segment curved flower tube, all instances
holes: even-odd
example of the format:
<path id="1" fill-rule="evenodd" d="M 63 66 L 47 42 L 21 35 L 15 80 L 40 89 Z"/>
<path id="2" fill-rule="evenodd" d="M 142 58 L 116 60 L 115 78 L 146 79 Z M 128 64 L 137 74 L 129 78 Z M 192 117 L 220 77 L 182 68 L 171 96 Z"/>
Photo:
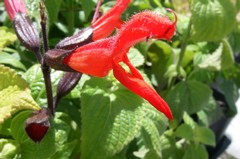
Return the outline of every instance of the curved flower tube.
<path id="1" fill-rule="evenodd" d="M 174 34 L 176 27 L 176 23 L 177 19 L 173 22 L 168 19 L 168 18 L 149 11 L 145 11 L 137 14 L 133 16 L 130 20 L 123 25 L 119 32 L 115 36 L 94 42 L 91 43 L 78 48 L 75 50 L 68 56 L 64 59 L 64 63 L 73 69 L 77 71 L 85 73 L 93 76 L 102 77 L 106 76 L 112 68 L 114 75 L 118 81 L 133 92 L 142 97 L 151 103 L 156 109 L 164 113 L 171 121 L 172 117 L 173 119 L 171 111 L 168 106 L 166 102 L 161 98 L 155 90 L 148 85 L 143 79 L 141 75 L 133 65 L 131 64 L 126 55 L 130 47 L 141 41 L 143 41 L 149 38 L 161 39 L 170 40 Z M 130 74 L 122 68 L 119 62 L 123 62 L 130 68 Z M 176 18 L 175 13 L 173 12 Z"/>
<path id="2" fill-rule="evenodd" d="M 121 15 L 126 9 L 131 0 L 117 0 L 117 1 L 113 7 L 105 14 L 98 19 L 92 23 L 91 28 L 93 28 L 93 41 L 95 41 L 104 38 L 108 36 L 112 33 L 115 28 L 119 28 L 123 23 L 121 19 L 120 20 Z"/>
<path id="3" fill-rule="evenodd" d="M 16 13 L 20 12 L 22 13 L 26 13 L 27 11 L 23 0 L 4 0 L 5 7 L 10 19 L 13 20 L 16 14 Z"/>
<path id="4" fill-rule="evenodd" d="M 129 73 L 123 69 L 121 65 L 117 62 L 119 60 L 116 58 L 113 59 L 113 73 L 116 79 L 127 88 L 133 92 L 146 100 L 151 104 L 158 110 L 165 114 L 168 119 L 172 120 L 173 118 L 171 111 L 169 107 L 165 101 L 160 97 L 158 93 L 143 80 L 143 78 L 136 68 L 133 66 L 132 65 L 127 57 L 126 55 L 123 61 L 129 68 L 130 69 L 130 73 Z"/>

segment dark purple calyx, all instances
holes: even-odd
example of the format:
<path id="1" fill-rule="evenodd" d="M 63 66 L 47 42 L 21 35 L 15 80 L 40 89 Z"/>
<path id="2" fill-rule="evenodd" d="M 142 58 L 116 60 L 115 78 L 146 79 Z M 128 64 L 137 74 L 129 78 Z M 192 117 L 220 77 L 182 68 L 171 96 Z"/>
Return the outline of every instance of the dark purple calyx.
<path id="1" fill-rule="evenodd" d="M 50 113 L 48 109 L 46 108 L 42 108 L 41 110 L 34 112 L 34 114 L 26 120 L 25 126 L 25 130 L 28 136 L 35 142 L 39 142 L 43 139 L 47 132 L 50 126 Z"/>

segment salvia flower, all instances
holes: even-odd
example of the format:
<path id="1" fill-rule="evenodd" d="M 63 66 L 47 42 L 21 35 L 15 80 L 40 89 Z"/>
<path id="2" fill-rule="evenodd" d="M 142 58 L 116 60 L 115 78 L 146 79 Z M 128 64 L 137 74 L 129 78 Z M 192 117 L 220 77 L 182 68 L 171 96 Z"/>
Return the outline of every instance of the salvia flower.
<path id="1" fill-rule="evenodd" d="M 155 108 L 163 113 L 170 119 L 173 119 L 172 114 L 166 102 L 159 96 L 157 92 L 146 83 L 141 75 L 135 67 L 131 64 L 126 55 L 130 48 L 134 45 L 139 42 L 144 41 L 149 38 L 169 40 L 171 39 L 175 32 L 177 19 L 175 13 L 173 12 L 175 16 L 175 21 L 173 22 L 167 17 L 158 14 L 150 11 L 145 11 L 135 15 L 127 22 L 122 26 L 120 30 L 115 36 L 93 42 L 86 45 L 80 47 L 76 49 L 71 53 L 64 59 L 64 63 L 74 70 L 87 74 L 98 77 L 103 77 L 107 75 L 111 69 L 113 70 L 114 76 L 126 87 L 133 92 L 137 94 L 145 99 L 151 103 Z M 129 67 L 130 71 L 129 73 L 121 67 L 120 62 L 124 63 Z"/>
<path id="2" fill-rule="evenodd" d="M 5 7 L 10 19 L 13 20 L 16 14 L 16 13 L 20 12 L 22 13 L 26 13 L 27 11 L 23 0 L 4 0 Z"/>

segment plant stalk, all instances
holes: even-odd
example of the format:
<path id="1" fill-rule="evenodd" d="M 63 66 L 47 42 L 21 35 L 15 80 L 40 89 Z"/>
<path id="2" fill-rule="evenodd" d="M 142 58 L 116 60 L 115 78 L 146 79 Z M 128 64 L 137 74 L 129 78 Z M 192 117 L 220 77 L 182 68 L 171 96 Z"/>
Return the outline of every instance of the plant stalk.
<path id="1" fill-rule="evenodd" d="M 176 66 L 178 74 L 179 76 L 180 72 L 180 67 L 185 53 L 189 38 L 190 38 L 190 34 L 192 25 L 191 19 L 188 25 L 187 31 L 184 35 L 182 42 L 181 49 L 179 56 L 179 58 Z"/>
<path id="2" fill-rule="evenodd" d="M 187 29 L 186 33 L 184 35 L 182 40 L 180 41 L 182 42 L 181 45 L 181 49 L 179 54 L 179 58 L 176 65 L 176 69 L 177 73 L 176 77 L 174 77 L 171 79 L 170 80 L 168 87 L 169 88 L 170 88 L 175 84 L 176 80 L 180 74 L 181 69 L 180 71 L 182 61 L 185 53 L 186 49 L 190 36 L 192 24 L 191 19 L 190 19 Z"/>
<path id="3" fill-rule="evenodd" d="M 41 67 L 44 79 L 46 92 L 47 97 L 48 109 L 49 109 L 51 114 L 54 115 L 55 112 L 53 104 L 52 86 L 51 81 L 51 77 L 50 75 L 51 71 L 50 67 L 46 64 L 46 62 L 44 58 L 42 58 L 41 65 Z M 45 54 L 48 50 L 48 45 L 47 32 L 46 25 L 47 25 L 46 21 L 45 8 L 43 3 L 41 0 L 40 5 L 40 9 L 41 21 L 42 39 L 44 52 Z"/>

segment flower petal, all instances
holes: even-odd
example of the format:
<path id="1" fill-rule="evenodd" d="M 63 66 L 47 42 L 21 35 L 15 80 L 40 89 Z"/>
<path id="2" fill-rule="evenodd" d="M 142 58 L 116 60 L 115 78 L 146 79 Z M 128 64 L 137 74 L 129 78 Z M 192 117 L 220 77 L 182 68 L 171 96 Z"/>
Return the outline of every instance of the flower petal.
<path id="1" fill-rule="evenodd" d="M 131 72 L 131 74 L 127 72 L 118 64 L 119 58 L 115 58 L 113 61 L 113 72 L 116 79 L 122 84 L 130 90 L 148 101 L 151 104 L 158 110 L 162 112 L 165 116 L 171 120 L 173 119 L 173 117 L 170 109 L 166 102 L 160 97 L 156 91 L 145 82 L 140 74 L 137 70 L 137 69 L 133 67 L 130 63 L 130 62 L 125 59 L 124 62 L 127 66 L 128 65 Z"/>

